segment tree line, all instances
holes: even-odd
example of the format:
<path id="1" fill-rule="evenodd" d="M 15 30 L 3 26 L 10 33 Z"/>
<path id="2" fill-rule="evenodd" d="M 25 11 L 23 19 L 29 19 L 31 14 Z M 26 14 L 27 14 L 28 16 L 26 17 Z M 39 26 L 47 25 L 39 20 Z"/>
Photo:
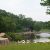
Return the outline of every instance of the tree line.
<path id="1" fill-rule="evenodd" d="M 12 13 L 4 11 L 6 10 L 1 10 L 0 8 L 0 32 L 21 32 L 30 31 L 34 31 L 32 30 L 38 31 L 42 29 L 50 29 L 50 21 L 46 22 L 38 21 L 33 21 L 32 18 L 26 18 L 25 15 L 19 14 L 20 15 L 15 15 Z"/>

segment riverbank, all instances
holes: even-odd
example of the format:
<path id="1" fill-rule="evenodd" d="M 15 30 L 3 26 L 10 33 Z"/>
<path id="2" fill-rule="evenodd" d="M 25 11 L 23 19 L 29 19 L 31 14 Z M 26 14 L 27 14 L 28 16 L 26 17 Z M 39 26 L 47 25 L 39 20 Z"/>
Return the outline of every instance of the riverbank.
<path id="1" fill-rule="evenodd" d="M 23 44 L 12 43 L 4 46 L 2 46 L 0 44 L 0 50 L 50 50 L 50 43 L 35 43 Z"/>
<path id="2" fill-rule="evenodd" d="M 43 32 L 47 33 L 50 33 L 50 30 L 48 29 L 42 29 L 38 32 L 42 33 L 41 32 L 45 33 Z"/>

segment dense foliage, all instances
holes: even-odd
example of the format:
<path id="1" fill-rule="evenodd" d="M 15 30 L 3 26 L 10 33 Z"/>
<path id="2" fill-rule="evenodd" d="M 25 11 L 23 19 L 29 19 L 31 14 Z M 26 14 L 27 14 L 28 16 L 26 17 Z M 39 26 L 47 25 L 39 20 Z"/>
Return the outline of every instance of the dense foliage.
<path id="1" fill-rule="evenodd" d="M 46 13 L 49 14 L 50 14 L 50 0 L 41 0 L 41 3 L 39 3 L 43 6 L 47 6 L 47 10 Z"/>
<path id="2" fill-rule="evenodd" d="M 39 31 L 41 29 L 50 29 L 50 21 L 46 22 L 37 21 L 33 21 L 32 18 L 25 18 L 25 15 L 19 14 L 20 15 L 15 15 L 12 13 L 4 11 L 6 10 L 1 10 L 0 8 L 0 32 L 18 32 L 31 31 L 36 30 L 34 31 Z"/>
<path id="3" fill-rule="evenodd" d="M 23 14 L 15 15 L 13 13 L 7 12 L 5 10 L 2 10 L 0 9 L 0 32 L 5 32 L 7 37 L 11 39 L 12 40 L 16 41 L 16 40 L 20 40 L 26 37 L 24 37 L 20 35 L 17 35 L 15 34 L 16 32 L 27 32 L 27 31 L 40 31 L 41 29 L 50 29 L 50 21 L 47 22 L 41 22 L 41 21 L 39 21 L 37 22 L 37 21 L 33 21 L 32 18 L 26 18 L 25 15 L 22 15 Z M 29 37 L 32 38 L 33 36 Z M 15 33 L 14 32 L 15 32 Z"/>
<path id="4" fill-rule="evenodd" d="M 12 14 L 14 13 L 6 12 L 5 10 L 1 10 L 0 8 L 0 32 L 20 32 L 29 31 L 33 31 L 35 29 L 36 31 L 39 27 L 37 23 L 36 25 L 37 22 L 33 21 L 32 18 L 25 18 L 25 16 L 21 14 L 17 15 Z M 34 28 L 38 27 L 37 28 L 37 29 Z"/>

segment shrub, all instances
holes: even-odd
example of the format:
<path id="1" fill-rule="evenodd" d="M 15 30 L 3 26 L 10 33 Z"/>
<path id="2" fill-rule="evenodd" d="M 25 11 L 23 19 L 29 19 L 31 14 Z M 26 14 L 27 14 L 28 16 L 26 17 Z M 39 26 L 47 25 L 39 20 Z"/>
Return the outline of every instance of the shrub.
<path id="1" fill-rule="evenodd" d="M 5 35 L 11 40 L 14 41 L 18 41 L 19 39 L 19 41 L 24 39 L 22 35 L 21 34 L 11 33 L 13 32 L 9 32 Z"/>

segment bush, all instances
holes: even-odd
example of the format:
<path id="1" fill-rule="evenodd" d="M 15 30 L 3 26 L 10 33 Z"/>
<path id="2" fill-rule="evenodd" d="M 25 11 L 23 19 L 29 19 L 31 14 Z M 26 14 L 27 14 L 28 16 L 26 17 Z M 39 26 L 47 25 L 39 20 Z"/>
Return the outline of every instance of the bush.
<path id="1" fill-rule="evenodd" d="M 36 38 L 39 39 L 41 37 L 37 35 Z"/>
<path id="2" fill-rule="evenodd" d="M 12 41 L 18 41 L 19 39 L 19 41 L 23 39 L 23 36 L 21 34 L 11 33 L 13 32 L 9 32 L 5 35 Z"/>

